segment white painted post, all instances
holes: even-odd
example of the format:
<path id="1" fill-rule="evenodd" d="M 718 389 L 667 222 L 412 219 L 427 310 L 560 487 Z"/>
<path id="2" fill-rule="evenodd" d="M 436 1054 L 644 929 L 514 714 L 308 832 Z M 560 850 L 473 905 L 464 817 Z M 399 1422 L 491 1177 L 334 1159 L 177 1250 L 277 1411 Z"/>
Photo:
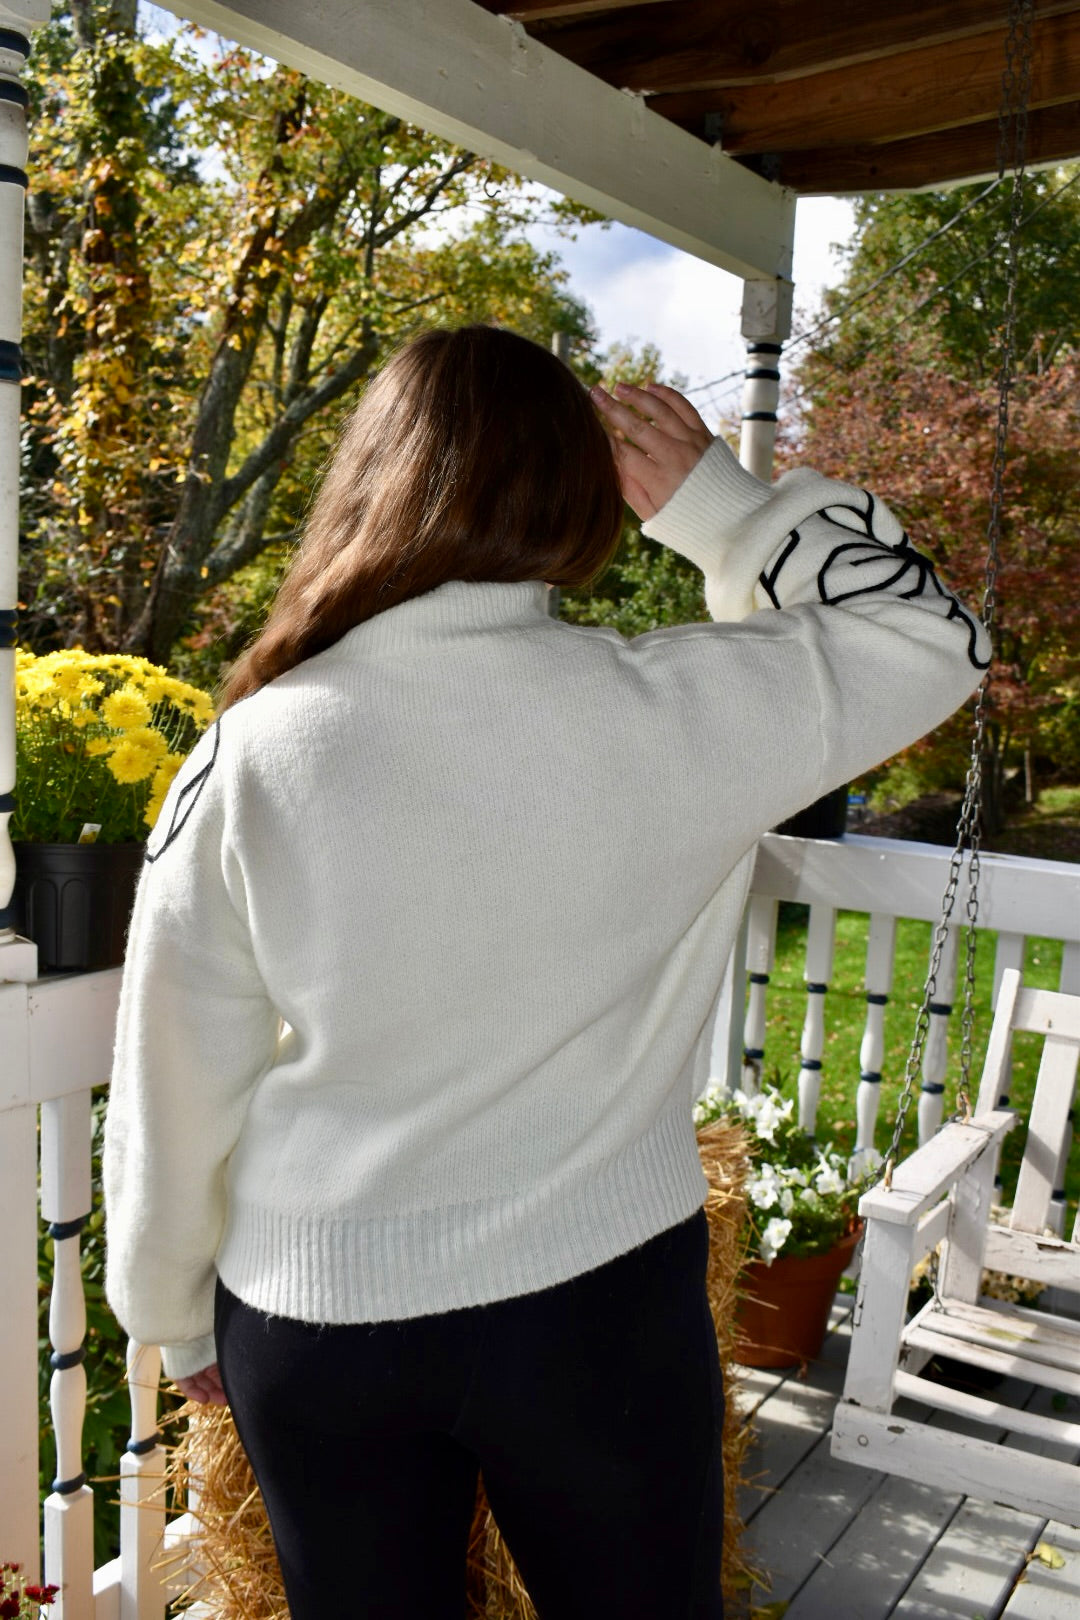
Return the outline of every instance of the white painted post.
<path id="1" fill-rule="evenodd" d="M 801 1065 L 799 1077 L 799 1123 L 810 1134 L 815 1132 L 825 1038 L 824 1002 L 832 972 L 836 921 L 836 911 L 827 905 L 817 904 L 811 906 L 808 926 L 804 975 L 807 993 L 807 1005 L 801 1039 Z"/>
<path id="2" fill-rule="evenodd" d="M 741 330 L 748 351 L 744 386 L 740 460 L 757 478 L 771 482 L 776 430 L 780 375 L 779 363 L 783 344 L 790 334 L 794 284 L 778 277 L 765 280 L 744 281 Z"/>
<path id="3" fill-rule="evenodd" d="M 771 481 L 776 430 L 782 344 L 790 334 L 793 284 L 782 277 L 745 280 L 740 325 L 748 356 L 743 393 L 743 418 L 739 454 L 742 464 L 766 484 Z M 760 1077 L 760 1059 L 746 1059 L 743 1055 L 763 1049 L 763 1024 L 758 1038 L 758 1004 L 764 1008 L 764 984 L 751 977 L 749 1019 L 745 1022 L 740 1015 L 732 1019 L 728 1069 L 729 1090 L 739 1085 L 753 1091 Z M 728 968 L 733 992 L 746 983 L 747 920 L 746 916 Z"/>
<path id="4" fill-rule="evenodd" d="M 24 196 L 26 185 L 27 138 L 26 121 L 27 94 L 19 79 L 28 55 L 30 31 L 48 20 L 51 0 L 0 0 L 0 911 L 9 904 L 14 884 L 14 861 L 9 832 L 15 786 L 14 681 L 18 559 L 20 445 L 19 428 L 21 360 Z M 0 927 L 0 980 L 31 980 L 37 977 L 37 948 L 15 936 L 13 926 Z"/>
<path id="5" fill-rule="evenodd" d="M 162 1358 L 158 1349 L 128 1341 L 127 1368 L 132 1415 L 131 1437 L 120 1463 L 121 1529 L 121 1579 L 120 1620 L 163 1620 L 167 1598 L 160 1573 L 153 1567 L 160 1553 L 165 1525 L 165 1506 L 163 1488 L 166 1455 L 157 1426 L 157 1402 Z"/>
<path id="6" fill-rule="evenodd" d="M 747 910 L 747 932 L 746 965 L 749 987 L 744 1034 L 742 1089 L 752 1094 L 760 1090 L 764 1052 L 766 1024 L 766 993 L 774 961 L 778 903 L 765 896 L 751 896 Z"/>
<path id="7" fill-rule="evenodd" d="M 20 984 L 0 988 L 0 1297 L 3 1301 L 4 1322 L 0 1337 L 0 1547 L 0 1559 L 18 1561 L 32 1581 L 38 1577 L 39 1559 L 37 1265 L 37 1108 L 30 1094 L 29 1026 L 26 988 Z"/>
<path id="8" fill-rule="evenodd" d="M 948 929 L 936 979 L 935 999 L 929 1005 L 929 1022 L 922 1062 L 922 1084 L 918 1107 L 918 1137 L 921 1146 L 940 1129 L 944 1112 L 945 1079 L 948 1065 L 948 1027 L 953 1008 L 952 1001 L 955 988 L 958 944 L 961 930 L 952 924 Z"/>
<path id="9" fill-rule="evenodd" d="M 57 1620 L 93 1620 L 93 1495 L 82 1466 L 82 1433 L 87 1387 L 84 1364 L 86 1317 L 80 1262 L 80 1234 L 91 1212 L 91 1092 L 87 1089 L 41 1103 L 41 1210 L 54 1244 L 54 1277 L 50 1303 L 49 1334 L 53 1348 L 50 1399 L 56 1443 L 56 1476 L 44 1509 L 45 1579 L 61 1587 L 55 1610 Z"/>
<path id="10" fill-rule="evenodd" d="M 860 1078 L 856 1094 L 856 1144 L 851 1163 L 851 1174 L 858 1175 L 880 1163 L 881 1154 L 873 1146 L 879 1105 L 881 1074 L 884 1057 L 884 1017 L 892 982 L 895 952 L 896 918 L 874 912 L 869 920 L 865 976 L 866 1018 L 860 1050 Z"/>

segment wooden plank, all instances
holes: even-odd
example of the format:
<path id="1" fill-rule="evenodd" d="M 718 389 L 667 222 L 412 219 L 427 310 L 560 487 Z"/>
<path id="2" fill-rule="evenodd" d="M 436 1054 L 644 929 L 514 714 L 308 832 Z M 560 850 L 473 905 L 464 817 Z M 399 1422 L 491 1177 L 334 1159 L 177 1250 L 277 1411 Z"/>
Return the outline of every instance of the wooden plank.
<path id="1" fill-rule="evenodd" d="M 820 1563 L 791 1603 L 784 1620 L 831 1620 L 835 1617 L 889 1616 L 964 1501 L 959 1491 L 887 1474 L 858 1517 L 834 1544 L 821 1550 Z M 900 1415 L 923 1414 L 930 1425 L 942 1418 L 923 1403 L 900 1402 Z M 978 1435 L 982 1430 L 968 1418 L 949 1421 L 948 1432 L 956 1438 L 966 1434 Z M 1023 1386 L 1008 1383 L 1002 1392 L 1022 1398 Z"/>
<path id="2" fill-rule="evenodd" d="M 1042 1530 L 1037 1547 L 1004 1610 L 1002 1620 L 1066 1620 L 1070 1616 L 1080 1615 L 1080 1530 L 1059 1522 L 1050 1522 Z M 1041 1546 L 1063 1557 L 1065 1563 L 1058 1569 L 1053 1560 L 1045 1561 L 1037 1555 Z"/>
<path id="3" fill-rule="evenodd" d="M 993 1441 L 965 1437 L 962 1444 L 948 1429 L 912 1421 L 897 1411 L 885 1416 L 841 1402 L 837 1405 L 833 1431 L 833 1452 L 843 1460 L 864 1461 L 868 1466 L 980 1498 L 991 1497 L 996 1504 L 1029 1510 L 1043 1520 L 1054 1516 L 1067 1520 L 1080 1512 L 1077 1469 L 1074 1463 L 1051 1457 L 1033 1456 L 1018 1448 L 1011 1448 L 1006 1468 L 1002 1463 L 1002 1447 Z M 1037 1444 L 1029 1436 L 1024 1437 L 1026 1444 Z"/>
<path id="4" fill-rule="evenodd" d="M 747 1467 L 748 1485 L 740 1492 L 739 1511 L 745 1523 L 751 1521 L 767 1499 L 782 1488 L 786 1479 L 829 1429 L 835 1402 L 842 1388 L 850 1340 L 850 1296 L 845 1296 L 833 1309 L 831 1327 L 820 1359 L 808 1365 L 805 1380 L 795 1370 L 740 1369 L 740 1406 L 745 1398 L 748 1418 L 754 1421 L 755 1436 Z"/>
<path id="5" fill-rule="evenodd" d="M 831 1546 L 821 1549 L 818 1565 L 793 1598 L 785 1612 L 785 1620 L 869 1620 L 890 1615 L 938 1538 L 953 1518 L 963 1500 L 958 1492 L 949 1492 L 908 1479 L 883 1475 L 880 1483 L 851 1524 Z"/>
<path id="6" fill-rule="evenodd" d="M 1017 1187 L 1010 1218 L 1010 1228 L 1027 1233 L 1041 1233 L 1048 1221 L 1051 1198 L 1055 1190 L 1062 1143 L 1070 1123 L 1070 1113 L 1076 1083 L 1078 1048 L 1075 1041 L 1061 1040 L 1052 1035 L 1045 1038 Z M 1057 998 L 1076 1003 L 1077 1015 L 1080 1019 L 1080 998 Z"/>
<path id="7" fill-rule="evenodd" d="M 483 8 L 493 13 L 528 23 L 549 19 L 571 18 L 646 7 L 654 10 L 658 0 L 476 0 Z M 673 0 L 666 0 L 666 4 L 671 4 Z"/>
<path id="8" fill-rule="evenodd" d="M 1027 986 L 1020 990 L 1013 1022 L 1015 1028 L 1058 1038 L 1073 1045 L 1080 1044 L 1080 995 L 1064 994 L 1058 991 Z"/>
<path id="9" fill-rule="evenodd" d="M 862 0 L 835 0 L 827 7 L 806 4 L 804 0 L 782 0 L 770 7 L 718 7 L 715 0 L 669 0 L 614 13 L 610 0 L 593 7 L 524 0 L 481 0 L 489 8 L 520 19 L 561 54 L 617 87 L 654 93 L 749 83 L 790 81 L 819 71 L 868 62 L 920 45 L 941 50 L 953 42 L 1000 26 L 1007 18 L 1007 0 L 958 0 L 946 7 L 938 0 L 876 0 L 871 8 Z M 1076 9 L 1076 0 L 1035 0 L 1035 15 L 1045 17 Z"/>
<path id="10" fill-rule="evenodd" d="M 934 1300 L 925 1306 L 912 1323 L 971 1342 L 1016 1349 L 1020 1353 L 1070 1371 L 1080 1367 L 1080 1334 L 1075 1323 L 1037 1310 L 1029 1310 L 1000 1301 L 976 1304 L 949 1297 L 939 1306 Z"/>
<path id="11" fill-rule="evenodd" d="M 1038 1496 L 1019 1501 L 1013 1510 L 986 1502 L 966 1501 L 895 1613 L 898 1620 L 926 1620 L 939 1615 L 996 1615 L 1001 1612 L 1031 1551 L 1045 1533 L 1046 1514 Z M 1011 1434 L 1002 1448 L 1005 1474 L 1011 1486 L 1032 1467 L 1037 1478 L 1063 1480 L 1069 1509 L 1064 1518 L 1074 1518 L 1080 1506 L 1076 1464 L 1080 1451 L 1074 1446 L 1062 1447 L 1044 1439 Z M 1036 1392 L 1028 1405 L 1033 1412 L 1050 1412 L 1052 1397 L 1045 1392 Z M 1067 1610 L 1060 1610 L 1054 1620 L 1066 1620 Z M 977 1488 L 985 1495 L 985 1479 Z"/>
<path id="12" fill-rule="evenodd" d="M 1021 984 L 1020 970 L 1010 966 L 1003 969 L 1000 985 L 994 999 L 994 1014 L 975 1106 L 976 1115 L 991 1111 L 1001 1106 L 1008 1089 L 1008 1073 L 1010 1062 L 1013 1022 Z M 999 942 L 998 956 L 1002 955 Z"/>
<path id="13" fill-rule="evenodd" d="M 1027 1556 L 1041 1534 L 1044 1518 L 1016 1511 L 1009 1515 L 996 1505 L 969 1500 L 962 1505 L 890 1618 L 896 1620 L 985 1620 L 998 1613 L 1026 1563 Z"/>
<path id="14" fill-rule="evenodd" d="M 958 128 L 880 144 L 871 142 L 851 146 L 810 149 L 776 154 L 773 178 L 802 196 L 859 194 L 871 190 L 924 190 L 951 182 L 990 179 L 997 175 L 997 117 Z M 1029 168 L 1058 163 L 1080 155 L 1080 103 L 1033 110 L 1029 116 L 1027 147 Z"/>
<path id="15" fill-rule="evenodd" d="M 954 41 L 947 49 L 914 49 L 873 62 L 823 71 L 800 81 L 796 96 L 786 84 L 764 84 L 678 92 L 650 97 L 650 105 L 685 128 L 699 129 L 707 115 L 721 120 L 723 150 L 734 155 L 887 142 L 984 121 L 998 113 L 1007 33 L 1001 28 Z M 1038 19 L 1034 27 L 1030 107 L 1036 109 L 1074 101 L 1080 94 L 1080 11 Z"/>
<path id="16" fill-rule="evenodd" d="M 37 1102 L 68 1095 L 106 1082 L 110 1077 L 122 969 L 112 968 L 103 971 L 44 980 L 27 987 L 29 1017 L 31 1092 Z"/>
<path id="17" fill-rule="evenodd" d="M 1048 1362 L 1029 1353 L 1027 1346 L 1011 1351 L 1002 1350 L 955 1332 L 938 1332 L 928 1328 L 911 1326 L 905 1331 L 903 1343 L 908 1345 L 1008 1376 L 1019 1376 L 1059 1392 L 1080 1396 L 1080 1375 Z"/>
<path id="18" fill-rule="evenodd" d="M 769 1574 L 768 1601 L 775 1604 L 791 1600 L 820 1566 L 821 1560 L 846 1533 L 863 1509 L 868 1507 L 885 1481 L 884 1474 L 832 1457 L 827 1434 L 822 1433 L 778 1492 L 765 1501 L 749 1523 L 742 1541 L 750 1561 L 762 1564 Z M 886 1609 L 857 1606 L 843 1610 L 864 1620 L 887 1613 Z"/>
<path id="19" fill-rule="evenodd" d="M 1000 1401 L 992 1401 L 932 1380 L 914 1376 L 900 1370 L 894 1378 L 894 1388 L 898 1396 L 999 1429 L 1080 1446 L 1080 1425 L 1030 1412 L 1023 1408 L 1014 1408 Z"/>
<path id="20" fill-rule="evenodd" d="M 1080 1323 L 1070 1316 L 1055 1313 L 1044 1308 L 1035 1308 L 987 1297 L 975 1306 L 949 1303 L 957 1316 L 969 1316 L 972 1320 L 987 1320 L 994 1318 L 1008 1325 L 1027 1324 L 1038 1338 L 1056 1342 L 1075 1357 L 1080 1358 Z"/>
<path id="21" fill-rule="evenodd" d="M 743 278 L 788 278 L 791 272 L 794 198 L 646 109 L 643 99 L 618 92 L 530 37 L 519 23 L 491 14 L 469 0 L 311 0 L 303 6 L 287 0 L 171 0 L 170 10 L 359 97 L 430 131 Z"/>
<path id="22" fill-rule="evenodd" d="M 992 1224 L 987 1233 L 985 1259 L 987 1267 L 1011 1274 L 1025 1276 L 1051 1286 L 1080 1290 L 1080 1249 L 1076 1241 L 1013 1231 Z"/>
<path id="23" fill-rule="evenodd" d="M 838 908 L 938 922 L 951 851 L 939 846 L 848 833 L 842 841 L 800 840 L 767 833 L 758 843 L 751 892 L 806 904 L 819 900 Z M 1044 935 L 1064 941 L 1080 941 L 1080 863 L 1045 861 L 987 854 L 981 857 L 980 927 L 1007 932 Z M 962 904 L 967 890 L 962 885 L 959 898 Z M 922 184 L 930 183 L 924 170 Z"/>
<path id="24" fill-rule="evenodd" d="M 998 1110 L 989 1115 L 974 1118 L 969 1122 L 951 1121 L 935 1136 L 897 1166 L 890 1189 L 881 1184 L 863 1195 L 858 1208 L 864 1217 L 889 1224 L 914 1226 L 948 1190 L 959 1176 L 985 1154 L 995 1152 L 997 1144 L 1016 1122 L 1016 1116 L 1007 1111 Z"/>

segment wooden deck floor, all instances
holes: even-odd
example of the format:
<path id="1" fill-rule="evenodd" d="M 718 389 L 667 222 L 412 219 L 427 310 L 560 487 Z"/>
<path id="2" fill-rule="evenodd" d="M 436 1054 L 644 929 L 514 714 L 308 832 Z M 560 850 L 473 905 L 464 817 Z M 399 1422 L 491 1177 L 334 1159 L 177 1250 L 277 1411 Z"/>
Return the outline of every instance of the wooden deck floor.
<path id="1" fill-rule="evenodd" d="M 741 1508 L 747 1526 L 746 1547 L 771 1580 L 771 1590 L 753 1589 L 754 1611 L 795 1620 L 999 1620 L 1080 1620 L 1080 1531 L 1010 1508 L 989 1504 L 831 1459 L 828 1436 L 833 1409 L 842 1388 L 849 1335 L 850 1295 L 839 1299 L 822 1358 L 807 1369 L 807 1376 L 747 1369 L 740 1375 L 745 1409 L 752 1414 L 757 1434 L 748 1465 L 754 1482 L 742 1493 Z M 1055 1570 L 1032 1552 L 1046 1542 L 1058 1550 L 1065 1562 Z M 1012 1436 L 1010 1443 L 1035 1451 L 1038 1441 Z"/>

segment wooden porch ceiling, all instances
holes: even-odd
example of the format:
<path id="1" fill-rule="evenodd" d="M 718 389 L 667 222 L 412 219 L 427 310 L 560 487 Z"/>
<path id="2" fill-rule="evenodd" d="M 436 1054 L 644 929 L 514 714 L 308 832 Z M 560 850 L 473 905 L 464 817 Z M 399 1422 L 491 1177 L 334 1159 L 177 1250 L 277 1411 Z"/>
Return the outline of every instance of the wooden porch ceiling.
<path id="1" fill-rule="evenodd" d="M 652 110 L 760 174 L 804 195 L 925 187 L 995 173 L 1008 0 L 533 0 L 531 0 L 478 0 L 484 9 L 519 22 L 533 38 L 614 87 L 640 93 Z M 1080 0 L 1035 0 L 1028 161 L 1042 164 L 1080 156 Z"/>

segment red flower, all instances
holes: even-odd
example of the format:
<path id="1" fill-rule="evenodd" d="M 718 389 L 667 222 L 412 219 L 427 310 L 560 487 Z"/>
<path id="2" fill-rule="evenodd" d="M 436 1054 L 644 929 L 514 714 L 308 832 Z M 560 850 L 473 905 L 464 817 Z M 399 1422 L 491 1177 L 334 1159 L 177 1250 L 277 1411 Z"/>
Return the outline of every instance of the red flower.
<path id="1" fill-rule="evenodd" d="M 0 1620 L 19 1620 L 21 1609 L 21 1602 L 18 1596 L 10 1596 L 0 1601 Z"/>

